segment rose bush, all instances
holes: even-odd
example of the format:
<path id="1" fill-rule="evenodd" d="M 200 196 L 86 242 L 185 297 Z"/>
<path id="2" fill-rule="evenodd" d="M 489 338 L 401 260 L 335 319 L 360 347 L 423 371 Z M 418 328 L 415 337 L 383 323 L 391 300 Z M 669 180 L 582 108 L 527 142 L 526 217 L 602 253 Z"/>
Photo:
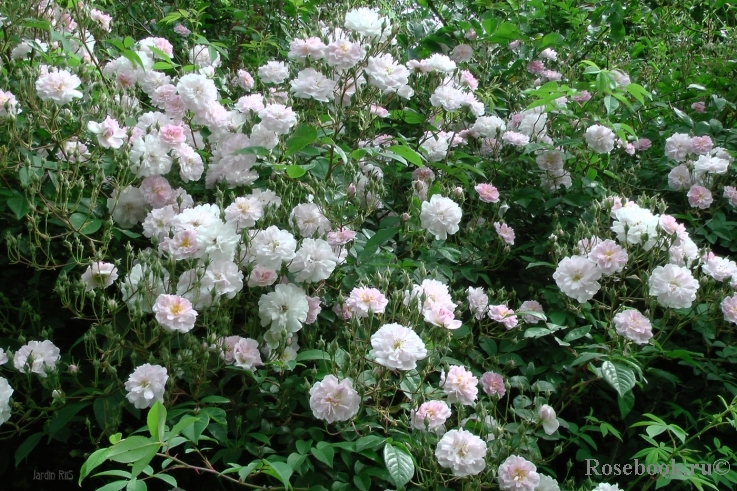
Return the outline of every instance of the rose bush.
<path id="1" fill-rule="evenodd" d="M 120 7 L 46 1 L 0 7 L 0 211 L 9 267 L 0 300 L 0 439 L 6 439 L 0 473 L 40 457 L 42 438 L 56 441 L 78 467 L 77 481 L 107 489 L 171 488 L 192 478 L 254 489 L 474 489 L 529 490 L 651 489 L 672 485 L 673 476 L 586 474 L 586 461 L 691 464 L 735 457 L 728 443 L 735 428 L 737 381 L 734 376 L 737 272 L 733 155 L 736 145 L 734 92 L 723 61 L 735 46 L 728 2 L 666 10 L 641 2 L 595 6 L 575 2 L 445 6 L 426 1 L 387 11 L 360 5 L 321 10 L 314 2 L 234 4 L 137 7 L 146 25 Z M 686 475 L 683 486 L 734 489 L 737 472 Z M 674 26 L 705 26 L 703 39 L 661 28 L 663 16 Z M 698 62 L 683 47 L 699 41 L 704 55 Z M 221 32 L 227 17 L 234 29 Z"/>

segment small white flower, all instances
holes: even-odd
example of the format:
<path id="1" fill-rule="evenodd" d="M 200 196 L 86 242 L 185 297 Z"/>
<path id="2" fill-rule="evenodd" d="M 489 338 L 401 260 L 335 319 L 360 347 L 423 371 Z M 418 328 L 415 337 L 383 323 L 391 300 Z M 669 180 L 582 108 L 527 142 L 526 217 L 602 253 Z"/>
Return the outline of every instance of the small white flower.
<path id="1" fill-rule="evenodd" d="M 374 358 L 376 363 L 391 369 L 408 370 L 416 369 L 416 362 L 423 359 L 428 355 L 425 345 L 421 338 L 411 329 L 399 324 L 384 324 L 371 338 L 372 349 L 368 354 Z"/>

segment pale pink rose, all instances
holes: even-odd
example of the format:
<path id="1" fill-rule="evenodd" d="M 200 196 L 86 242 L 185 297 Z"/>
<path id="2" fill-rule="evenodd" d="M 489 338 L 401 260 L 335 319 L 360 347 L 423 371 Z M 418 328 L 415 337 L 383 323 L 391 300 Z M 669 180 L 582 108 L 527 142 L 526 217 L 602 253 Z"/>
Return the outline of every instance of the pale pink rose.
<path id="1" fill-rule="evenodd" d="M 627 264 L 628 259 L 628 255 L 625 249 L 612 240 L 608 239 L 597 244 L 588 255 L 588 259 L 596 264 L 600 270 L 605 275 L 609 275 L 621 272 Z"/>
<path id="2" fill-rule="evenodd" d="M 462 324 L 461 320 L 456 320 L 455 317 L 454 312 L 441 306 L 434 305 L 432 309 L 424 311 L 424 320 L 429 323 L 436 326 L 445 328 L 449 330 L 454 330 L 460 328 Z"/>
<path id="3" fill-rule="evenodd" d="M 652 144 L 651 140 L 650 140 L 646 138 L 641 138 L 637 140 L 636 145 L 637 150 L 642 151 L 646 150 L 650 148 Z"/>
<path id="4" fill-rule="evenodd" d="M 533 60 L 528 64 L 527 68 L 528 72 L 532 73 L 533 74 L 540 74 L 545 71 L 545 66 L 542 60 Z"/>
<path id="5" fill-rule="evenodd" d="M 418 408 L 411 411 L 411 423 L 414 428 L 422 430 L 428 429 L 433 431 L 442 426 L 451 415 L 451 411 L 448 405 L 443 401 L 429 401 L 424 403 Z"/>
<path id="6" fill-rule="evenodd" d="M 737 324 L 737 294 L 733 294 L 725 298 L 721 303 L 721 308 L 724 315 L 725 320 L 729 322 Z"/>
<path id="7" fill-rule="evenodd" d="M 240 338 L 233 346 L 232 355 L 235 366 L 248 370 L 255 371 L 256 367 L 263 365 L 261 358 L 261 354 L 258 348 L 258 343 L 256 340 L 248 338 Z"/>
<path id="8" fill-rule="evenodd" d="M 514 310 L 508 308 L 506 305 L 501 304 L 499 305 L 494 305 L 489 307 L 488 312 L 488 316 L 489 318 L 502 324 L 509 330 L 517 326 L 518 322 L 517 316 L 515 314 Z"/>
<path id="9" fill-rule="evenodd" d="M 312 324 L 316 321 L 318 316 L 321 311 L 320 301 L 321 303 L 320 297 L 311 297 L 307 297 L 308 306 L 308 310 L 307 317 L 304 323 L 307 325 Z"/>
<path id="10" fill-rule="evenodd" d="M 385 312 L 385 309 L 388 304 L 388 300 L 379 290 L 372 288 L 356 287 L 351 292 L 349 297 L 346 301 L 346 305 L 350 308 L 351 312 L 359 318 L 367 318 L 370 311 L 374 314 L 381 314 Z"/>
<path id="11" fill-rule="evenodd" d="M 388 117 L 389 115 L 389 111 L 382 107 L 374 104 L 373 103 L 370 107 L 370 113 L 379 117 L 384 118 Z"/>
<path id="12" fill-rule="evenodd" d="M 500 195 L 498 189 L 490 183 L 481 183 L 476 185 L 474 189 L 478 192 L 480 200 L 486 203 L 496 203 L 500 200 Z"/>
<path id="13" fill-rule="evenodd" d="M 592 97 L 591 93 L 586 90 L 584 90 L 577 94 L 572 97 L 573 101 L 580 103 L 584 103 L 591 99 Z"/>
<path id="14" fill-rule="evenodd" d="M 502 140 L 506 143 L 516 146 L 523 146 L 527 145 L 530 141 L 530 137 L 524 134 L 512 131 L 508 131 L 502 134 Z"/>
<path id="15" fill-rule="evenodd" d="M 168 181 L 165 177 L 159 175 L 147 177 L 141 182 L 140 189 L 143 193 L 145 200 L 156 209 L 165 207 L 172 199 L 173 191 Z"/>
<path id="16" fill-rule="evenodd" d="M 691 107 L 695 112 L 700 113 L 706 112 L 705 111 L 706 106 L 704 102 L 700 101 L 699 101 L 692 104 Z"/>
<path id="17" fill-rule="evenodd" d="M 184 37 L 187 37 L 192 32 L 188 28 L 181 24 L 177 24 L 173 29 L 175 33 L 176 33 Z"/>
<path id="18" fill-rule="evenodd" d="M 478 87 L 479 82 L 478 81 L 469 70 L 462 70 L 460 76 L 461 74 L 461 83 L 465 85 L 474 92 Z"/>
<path id="19" fill-rule="evenodd" d="M 221 358 L 225 361 L 226 364 L 233 364 L 235 361 L 234 356 L 234 352 L 235 346 L 241 338 L 240 336 L 230 336 L 218 338 L 215 345 L 210 348 L 213 349 L 217 349 L 220 353 Z"/>
<path id="20" fill-rule="evenodd" d="M 696 136 L 692 138 L 691 145 L 694 153 L 701 155 L 707 155 L 712 149 L 714 144 L 710 137 L 707 135 L 703 136 Z"/>
<path id="21" fill-rule="evenodd" d="M 649 319 L 637 310 L 633 309 L 628 309 L 615 315 L 613 319 L 615 327 L 617 333 L 631 340 L 637 344 L 647 344 L 652 337 L 652 327 Z"/>
<path id="22" fill-rule="evenodd" d="M 92 133 L 96 134 L 98 138 L 98 142 L 102 148 L 106 148 L 119 149 L 127 138 L 125 130 L 120 127 L 117 121 L 109 116 L 108 115 L 102 123 L 97 123 L 92 121 L 88 122 L 88 130 Z"/>
<path id="23" fill-rule="evenodd" d="M 169 124 L 164 126 L 160 128 L 159 132 L 159 136 L 160 140 L 169 146 L 172 147 L 178 146 L 186 141 L 185 128 L 182 126 Z"/>
<path id="24" fill-rule="evenodd" d="M 493 396 L 497 396 L 500 398 L 504 397 L 506 390 L 504 382 L 504 378 L 502 375 L 495 372 L 486 372 L 482 375 L 481 380 L 482 388 L 487 395 Z"/>
<path id="25" fill-rule="evenodd" d="M 510 455 L 499 467 L 497 473 L 500 491 L 532 491 L 536 490 L 540 482 L 540 476 L 536 471 L 536 466 L 531 462 L 523 458 L 516 455 Z"/>
<path id="26" fill-rule="evenodd" d="M 685 231 L 685 225 L 679 224 L 673 216 L 662 214 L 659 223 L 662 230 L 668 234 L 679 234 Z"/>
<path id="27" fill-rule="evenodd" d="M 332 310 L 340 320 L 350 320 L 353 316 L 353 312 L 349 306 L 345 303 L 341 304 L 335 304 Z"/>
<path id="28" fill-rule="evenodd" d="M 328 375 L 320 382 L 316 382 L 309 391 L 310 397 L 310 407 L 315 418 L 325 420 L 329 423 L 348 420 L 354 417 L 359 411 L 361 399 L 357 392 L 353 387 L 351 379 L 345 379 L 339 382 L 337 378 L 333 375 Z"/>
<path id="29" fill-rule="evenodd" d="M 510 245 L 514 245 L 515 235 L 514 231 L 511 227 L 504 223 L 495 222 L 494 227 L 497 233 L 506 243 Z"/>
<path id="30" fill-rule="evenodd" d="M 723 197 L 727 198 L 731 206 L 737 207 L 737 188 L 730 186 L 724 186 L 723 191 Z"/>
<path id="31" fill-rule="evenodd" d="M 260 265 L 256 265 L 249 276 L 247 284 L 250 287 L 263 287 L 272 285 L 276 282 L 278 275 L 275 270 Z"/>
<path id="32" fill-rule="evenodd" d="M 702 209 L 707 209 L 712 204 L 713 200 L 712 193 L 706 188 L 702 186 L 696 185 L 692 185 L 687 194 L 688 200 L 691 207 Z"/>
<path id="33" fill-rule="evenodd" d="M 518 312 L 538 312 L 542 314 L 544 313 L 543 307 L 539 302 L 532 300 L 526 301 L 521 304 Z M 522 318 L 526 324 L 536 324 L 542 320 L 540 317 L 530 314 L 522 314 Z"/>
<path id="34" fill-rule="evenodd" d="M 328 244 L 332 247 L 336 247 L 344 245 L 352 241 L 356 237 L 357 233 L 345 227 L 343 227 L 338 230 L 329 232 L 327 236 L 327 240 Z"/>
<path id="35" fill-rule="evenodd" d="M 448 402 L 455 403 L 459 403 L 463 405 L 473 405 L 477 399 L 478 391 L 477 385 L 479 381 L 471 372 L 465 369 L 465 367 L 452 365 L 449 370 L 446 376 L 445 370 L 441 372 L 441 377 L 440 386 L 448 397 Z"/>
<path id="36" fill-rule="evenodd" d="M 193 329 L 195 324 L 198 313 L 194 310 L 190 301 L 177 295 L 160 294 L 157 299 L 151 310 L 155 315 L 157 322 L 168 331 L 175 331 L 185 333 Z"/>

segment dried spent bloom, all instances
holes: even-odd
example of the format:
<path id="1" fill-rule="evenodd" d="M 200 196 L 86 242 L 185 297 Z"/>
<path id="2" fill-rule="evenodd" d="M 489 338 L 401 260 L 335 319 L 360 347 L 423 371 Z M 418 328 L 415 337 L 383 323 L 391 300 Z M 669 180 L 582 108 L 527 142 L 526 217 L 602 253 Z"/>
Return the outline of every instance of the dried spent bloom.
<path id="1" fill-rule="evenodd" d="M 159 365 L 152 365 L 147 363 L 136 368 L 124 385 L 127 392 L 126 398 L 138 409 L 143 409 L 151 407 L 158 401 L 163 403 L 163 398 L 165 391 L 165 387 L 168 377 L 166 368 Z"/>
<path id="2" fill-rule="evenodd" d="M 462 477 L 476 475 L 482 472 L 486 466 L 485 458 L 487 451 L 487 445 L 482 439 L 468 431 L 463 429 L 451 430 L 444 434 L 440 440 L 435 451 L 435 455 L 438 460 L 438 464 L 442 467 L 451 469 L 454 475 L 458 477 Z"/>
<path id="3" fill-rule="evenodd" d="M 328 375 L 321 381 L 315 383 L 309 391 L 310 397 L 310 407 L 315 418 L 324 420 L 330 423 L 349 420 L 358 414 L 360 403 L 360 398 L 357 392 L 354 388 L 350 379 L 345 379 L 339 382 L 337 378 L 333 375 Z"/>

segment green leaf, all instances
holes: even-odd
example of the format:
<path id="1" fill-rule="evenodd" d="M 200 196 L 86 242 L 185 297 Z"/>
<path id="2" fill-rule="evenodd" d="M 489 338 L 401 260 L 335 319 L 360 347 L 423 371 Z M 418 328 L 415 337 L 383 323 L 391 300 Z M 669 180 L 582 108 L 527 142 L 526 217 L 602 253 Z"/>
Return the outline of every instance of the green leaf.
<path id="1" fill-rule="evenodd" d="M 542 50 L 549 46 L 558 45 L 562 45 L 565 39 L 564 36 L 558 33 L 552 33 L 546 34 L 543 38 L 536 43 L 537 49 Z"/>
<path id="2" fill-rule="evenodd" d="M 361 262 L 366 261 L 374 255 L 380 246 L 388 242 L 399 232 L 400 228 L 394 228 L 382 229 L 376 232 L 366 243 L 363 250 L 358 257 Z"/>
<path id="3" fill-rule="evenodd" d="M 287 149 L 284 155 L 289 156 L 306 147 L 316 140 L 317 136 L 317 131 L 314 127 L 304 124 L 297 127 L 290 138 L 286 142 L 286 147 Z"/>
<path id="4" fill-rule="evenodd" d="M 610 33 L 609 35 L 610 39 L 613 43 L 617 43 L 623 40 L 626 34 L 622 14 L 623 10 L 620 2 L 616 2 L 611 8 L 612 12 L 609 16 L 608 19 L 610 26 Z"/>
<path id="5" fill-rule="evenodd" d="M 527 338 L 537 338 L 545 336 L 552 333 L 551 329 L 540 327 L 533 327 L 525 330 L 524 337 Z"/>
<path id="6" fill-rule="evenodd" d="M 286 167 L 286 172 L 289 177 L 293 179 L 297 179 L 305 175 L 307 171 L 303 166 L 297 165 L 290 165 Z"/>
<path id="7" fill-rule="evenodd" d="M 147 425 L 152 438 L 157 441 L 162 441 L 164 434 L 164 429 L 167 413 L 166 409 L 160 401 L 157 401 L 153 407 L 149 411 L 147 417 Z"/>
<path id="8" fill-rule="evenodd" d="M 200 411 L 196 417 L 197 419 L 190 425 L 188 425 L 181 430 L 182 435 L 186 437 L 193 442 L 197 444 L 202 433 L 207 427 L 209 423 L 209 414 Z"/>
<path id="9" fill-rule="evenodd" d="M 322 350 L 316 349 L 300 351 L 296 359 L 297 362 L 313 360 L 330 360 L 331 358 L 330 354 Z"/>
<path id="10" fill-rule="evenodd" d="M 265 156 L 270 154 L 270 150 L 264 147 L 260 146 L 249 146 L 251 147 L 246 147 L 233 152 L 234 155 L 258 155 Z"/>
<path id="11" fill-rule="evenodd" d="M 635 385 L 635 375 L 633 371 L 626 367 L 613 363 L 609 361 L 605 361 L 602 365 L 601 372 L 604 379 L 616 390 L 620 397 L 624 397 Z"/>
<path id="12" fill-rule="evenodd" d="M 323 444 L 321 448 L 313 447 L 310 449 L 310 453 L 318 460 L 329 466 L 329 467 L 333 469 L 334 449 L 324 442 L 319 442 Z"/>
<path id="13" fill-rule="evenodd" d="M 361 452 L 366 449 L 374 449 L 385 442 L 384 438 L 374 435 L 368 435 L 358 439 L 356 442 L 356 452 Z"/>
<path id="14" fill-rule="evenodd" d="M 19 463 L 23 461 L 28 455 L 36 446 L 41 439 L 46 433 L 39 432 L 32 435 L 23 442 L 17 449 L 15 453 L 15 466 L 18 467 Z"/>
<path id="15" fill-rule="evenodd" d="M 196 416 L 183 416 L 180 420 L 172 429 L 168 437 L 169 441 L 181 433 L 184 429 L 194 424 L 200 419 Z"/>
<path id="16" fill-rule="evenodd" d="M 55 436 L 57 432 L 66 427 L 72 418 L 80 411 L 91 404 L 91 400 L 87 402 L 84 402 L 67 405 L 57 412 L 55 417 L 51 421 L 48 428 L 49 442 Z"/>
<path id="17" fill-rule="evenodd" d="M 266 474 L 271 475 L 275 477 L 281 481 L 285 488 L 291 488 L 291 485 L 289 484 L 289 480 L 294 470 L 287 464 L 282 462 L 271 462 L 265 459 L 263 461 L 266 465 L 262 472 Z"/>
<path id="18" fill-rule="evenodd" d="M 160 479 L 164 481 L 171 486 L 176 488 L 177 487 L 177 483 L 176 479 L 172 476 L 168 474 L 164 474 L 162 473 L 160 474 L 154 474 L 152 477 Z"/>
<path id="19" fill-rule="evenodd" d="M 675 107 L 673 107 L 673 109 L 676 115 L 687 125 L 692 128 L 693 128 L 694 124 L 692 119 L 685 113 L 679 109 Z"/>
<path id="20" fill-rule="evenodd" d="M 244 482 L 248 476 L 256 469 L 258 468 L 260 469 L 263 465 L 263 461 L 259 460 L 258 461 L 254 461 L 243 467 L 238 471 L 239 478 Z"/>
<path id="21" fill-rule="evenodd" d="M 97 489 L 97 491 L 118 491 L 126 487 L 129 481 L 127 480 L 122 480 L 118 481 L 115 481 Z"/>
<path id="22" fill-rule="evenodd" d="M 27 200 L 25 196 L 22 195 L 16 191 L 14 191 L 14 196 L 6 200 L 9 208 L 13 211 L 17 219 L 17 220 L 21 220 L 24 216 L 30 212 L 30 207 Z"/>
<path id="23" fill-rule="evenodd" d="M 563 340 L 566 342 L 570 342 L 578 339 L 587 335 L 589 332 L 592 326 L 591 325 L 576 328 L 567 333 Z"/>
<path id="24" fill-rule="evenodd" d="M 111 448 L 101 448 L 92 453 L 87 459 L 82 466 L 80 472 L 80 476 L 78 482 L 80 486 L 83 479 L 89 475 L 91 471 L 97 467 L 101 464 L 106 460 Z"/>
<path id="25" fill-rule="evenodd" d="M 130 436 L 117 444 L 110 449 L 107 459 L 117 462 L 124 463 L 131 463 L 144 458 L 150 453 L 153 448 L 154 452 L 159 448 L 160 444 L 148 438 L 141 436 Z"/>
<path id="26" fill-rule="evenodd" d="M 396 154 L 402 157 L 408 161 L 419 167 L 423 166 L 422 158 L 419 153 L 406 146 L 400 145 L 394 145 L 385 149 Z"/>
<path id="27" fill-rule="evenodd" d="M 211 395 L 211 396 L 204 397 L 200 402 L 204 403 L 223 404 L 227 404 L 231 403 L 231 400 L 227 398 L 220 396 L 215 395 Z"/>
<path id="28" fill-rule="evenodd" d="M 414 474 L 414 464 L 411 455 L 407 452 L 403 448 L 386 443 L 383 454 L 386 467 L 396 487 L 402 487 L 409 482 Z"/>
<path id="29" fill-rule="evenodd" d="M 306 441 L 300 440 L 298 440 L 294 443 L 296 443 L 296 447 L 299 453 L 303 455 L 304 455 L 308 452 L 312 445 L 313 441 L 311 440 Z"/>

